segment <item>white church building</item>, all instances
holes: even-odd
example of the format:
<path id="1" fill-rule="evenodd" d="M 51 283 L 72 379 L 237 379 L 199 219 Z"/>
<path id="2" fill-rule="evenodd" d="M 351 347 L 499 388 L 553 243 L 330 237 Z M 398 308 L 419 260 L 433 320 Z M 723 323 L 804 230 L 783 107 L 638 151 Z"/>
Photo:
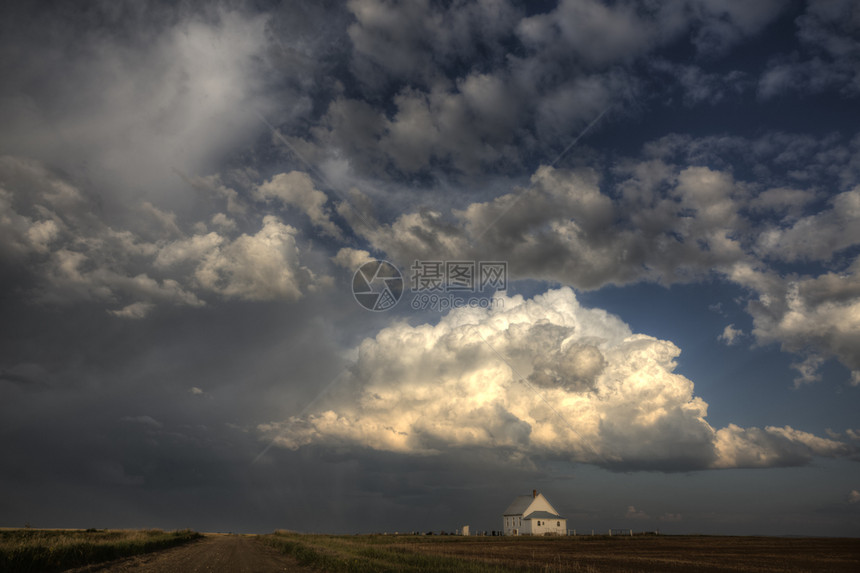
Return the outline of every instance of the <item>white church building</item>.
<path id="1" fill-rule="evenodd" d="M 567 531 L 566 518 L 562 517 L 558 513 L 543 495 L 534 490 L 531 495 L 518 496 L 503 513 L 504 535 L 566 535 Z"/>

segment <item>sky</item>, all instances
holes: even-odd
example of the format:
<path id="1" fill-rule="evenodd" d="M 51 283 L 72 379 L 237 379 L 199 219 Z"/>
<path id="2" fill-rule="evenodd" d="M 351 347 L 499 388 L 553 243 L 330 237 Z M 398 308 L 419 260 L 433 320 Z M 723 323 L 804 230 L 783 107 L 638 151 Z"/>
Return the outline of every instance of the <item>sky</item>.
<path id="1" fill-rule="evenodd" d="M 622 528 L 679 533 L 860 536 L 860 5 L 850 0 L 725 0 L 512 2 L 508 0 L 289 2 L 235 1 L 216 2 L 4 2 L 0 24 L 0 526 L 151 527 L 254 532 L 282 529 L 336 533 L 502 529 L 502 512 L 515 497 L 539 489 L 578 532 Z"/>

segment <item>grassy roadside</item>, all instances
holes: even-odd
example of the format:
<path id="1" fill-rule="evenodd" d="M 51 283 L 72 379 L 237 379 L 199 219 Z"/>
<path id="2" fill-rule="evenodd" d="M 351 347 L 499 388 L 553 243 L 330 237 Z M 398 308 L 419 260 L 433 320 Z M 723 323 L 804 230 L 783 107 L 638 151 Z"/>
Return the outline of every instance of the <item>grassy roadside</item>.
<path id="1" fill-rule="evenodd" d="M 159 530 L 60 530 L 15 529 L 0 531 L 0 571 L 28 573 L 48 573 L 158 550 L 182 544 L 203 537 L 198 533 L 188 530 L 167 532 Z"/>
<path id="2" fill-rule="evenodd" d="M 428 554 L 416 551 L 407 543 L 392 545 L 385 543 L 376 543 L 373 537 L 356 538 L 351 536 L 315 535 L 276 532 L 272 534 L 259 536 L 258 540 L 296 558 L 302 565 L 314 567 L 327 572 L 361 573 L 428 572 L 504 573 L 527 571 L 520 568 L 511 568 L 498 563 L 467 557 Z"/>

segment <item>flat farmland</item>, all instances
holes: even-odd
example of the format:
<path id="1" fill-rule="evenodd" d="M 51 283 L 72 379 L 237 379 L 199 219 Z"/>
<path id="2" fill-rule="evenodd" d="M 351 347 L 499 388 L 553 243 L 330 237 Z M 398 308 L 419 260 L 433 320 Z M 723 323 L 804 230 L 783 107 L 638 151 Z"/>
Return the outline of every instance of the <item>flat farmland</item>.
<path id="1" fill-rule="evenodd" d="M 277 534 L 260 538 L 303 562 L 325 571 L 486 571 L 656 572 L 690 571 L 705 572 L 798 572 L 804 571 L 860 572 L 860 539 L 696 536 L 669 536 L 530 538 L 426 536 L 348 536 Z"/>
<path id="2" fill-rule="evenodd" d="M 281 532 L 264 535 L 197 534 L 191 531 L 164 532 L 157 530 L 6 530 L 0 545 L 0 572 L 41 573 L 66 571 L 77 573 L 124 573 L 136 571 L 151 573 L 187 573 L 212 571 L 263 572 L 267 571 L 373 573 L 413 572 L 434 573 L 580 572 L 585 573 L 620 572 L 799 572 L 803 571 L 860 572 L 860 539 L 739 537 L 700 536 L 568 537 L 564 538 L 359 535 L 324 535 Z"/>
<path id="3" fill-rule="evenodd" d="M 556 567 L 560 570 L 605 572 L 726 571 L 760 572 L 793 571 L 860 571 L 860 539 L 804 539 L 745 537 L 657 536 L 659 537 L 569 538 L 556 539 L 526 538 L 502 541 L 425 544 L 422 549 L 428 551 L 444 551 L 464 557 L 495 558 L 506 564 L 527 567 Z"/>

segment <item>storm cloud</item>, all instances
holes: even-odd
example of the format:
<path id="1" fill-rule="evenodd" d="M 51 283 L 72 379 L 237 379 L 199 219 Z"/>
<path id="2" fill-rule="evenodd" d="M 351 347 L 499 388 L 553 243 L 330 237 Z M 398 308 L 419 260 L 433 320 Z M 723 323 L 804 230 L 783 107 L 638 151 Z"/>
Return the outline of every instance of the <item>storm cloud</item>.
<path id="1" fill-rule="evenodd" d="M 850 2 L 626 1 L 289 2 L 192 2 L 6 2 L 0 10 L 0 429 L 3 441 L 1 525 L 161 527 L 262 531 L 283 527 L 343 532 L 492 526 L 511 496 L 542 486 L 579 527 L 673 527 L 676 532 L 856 534 L 857 391 L 860 387 L 860 137 L 853 122 L 858 94 L 857 8 Z M 356 268 L 377 258 L 392 262 L 408 278 L 415 261 L 505 261 L 507 290 L 473 293 L 480 304 L 449 310 L 417 308 L 409 288 L 395 308 L 374 314 L 357 305 L 350 288 Z"/>

